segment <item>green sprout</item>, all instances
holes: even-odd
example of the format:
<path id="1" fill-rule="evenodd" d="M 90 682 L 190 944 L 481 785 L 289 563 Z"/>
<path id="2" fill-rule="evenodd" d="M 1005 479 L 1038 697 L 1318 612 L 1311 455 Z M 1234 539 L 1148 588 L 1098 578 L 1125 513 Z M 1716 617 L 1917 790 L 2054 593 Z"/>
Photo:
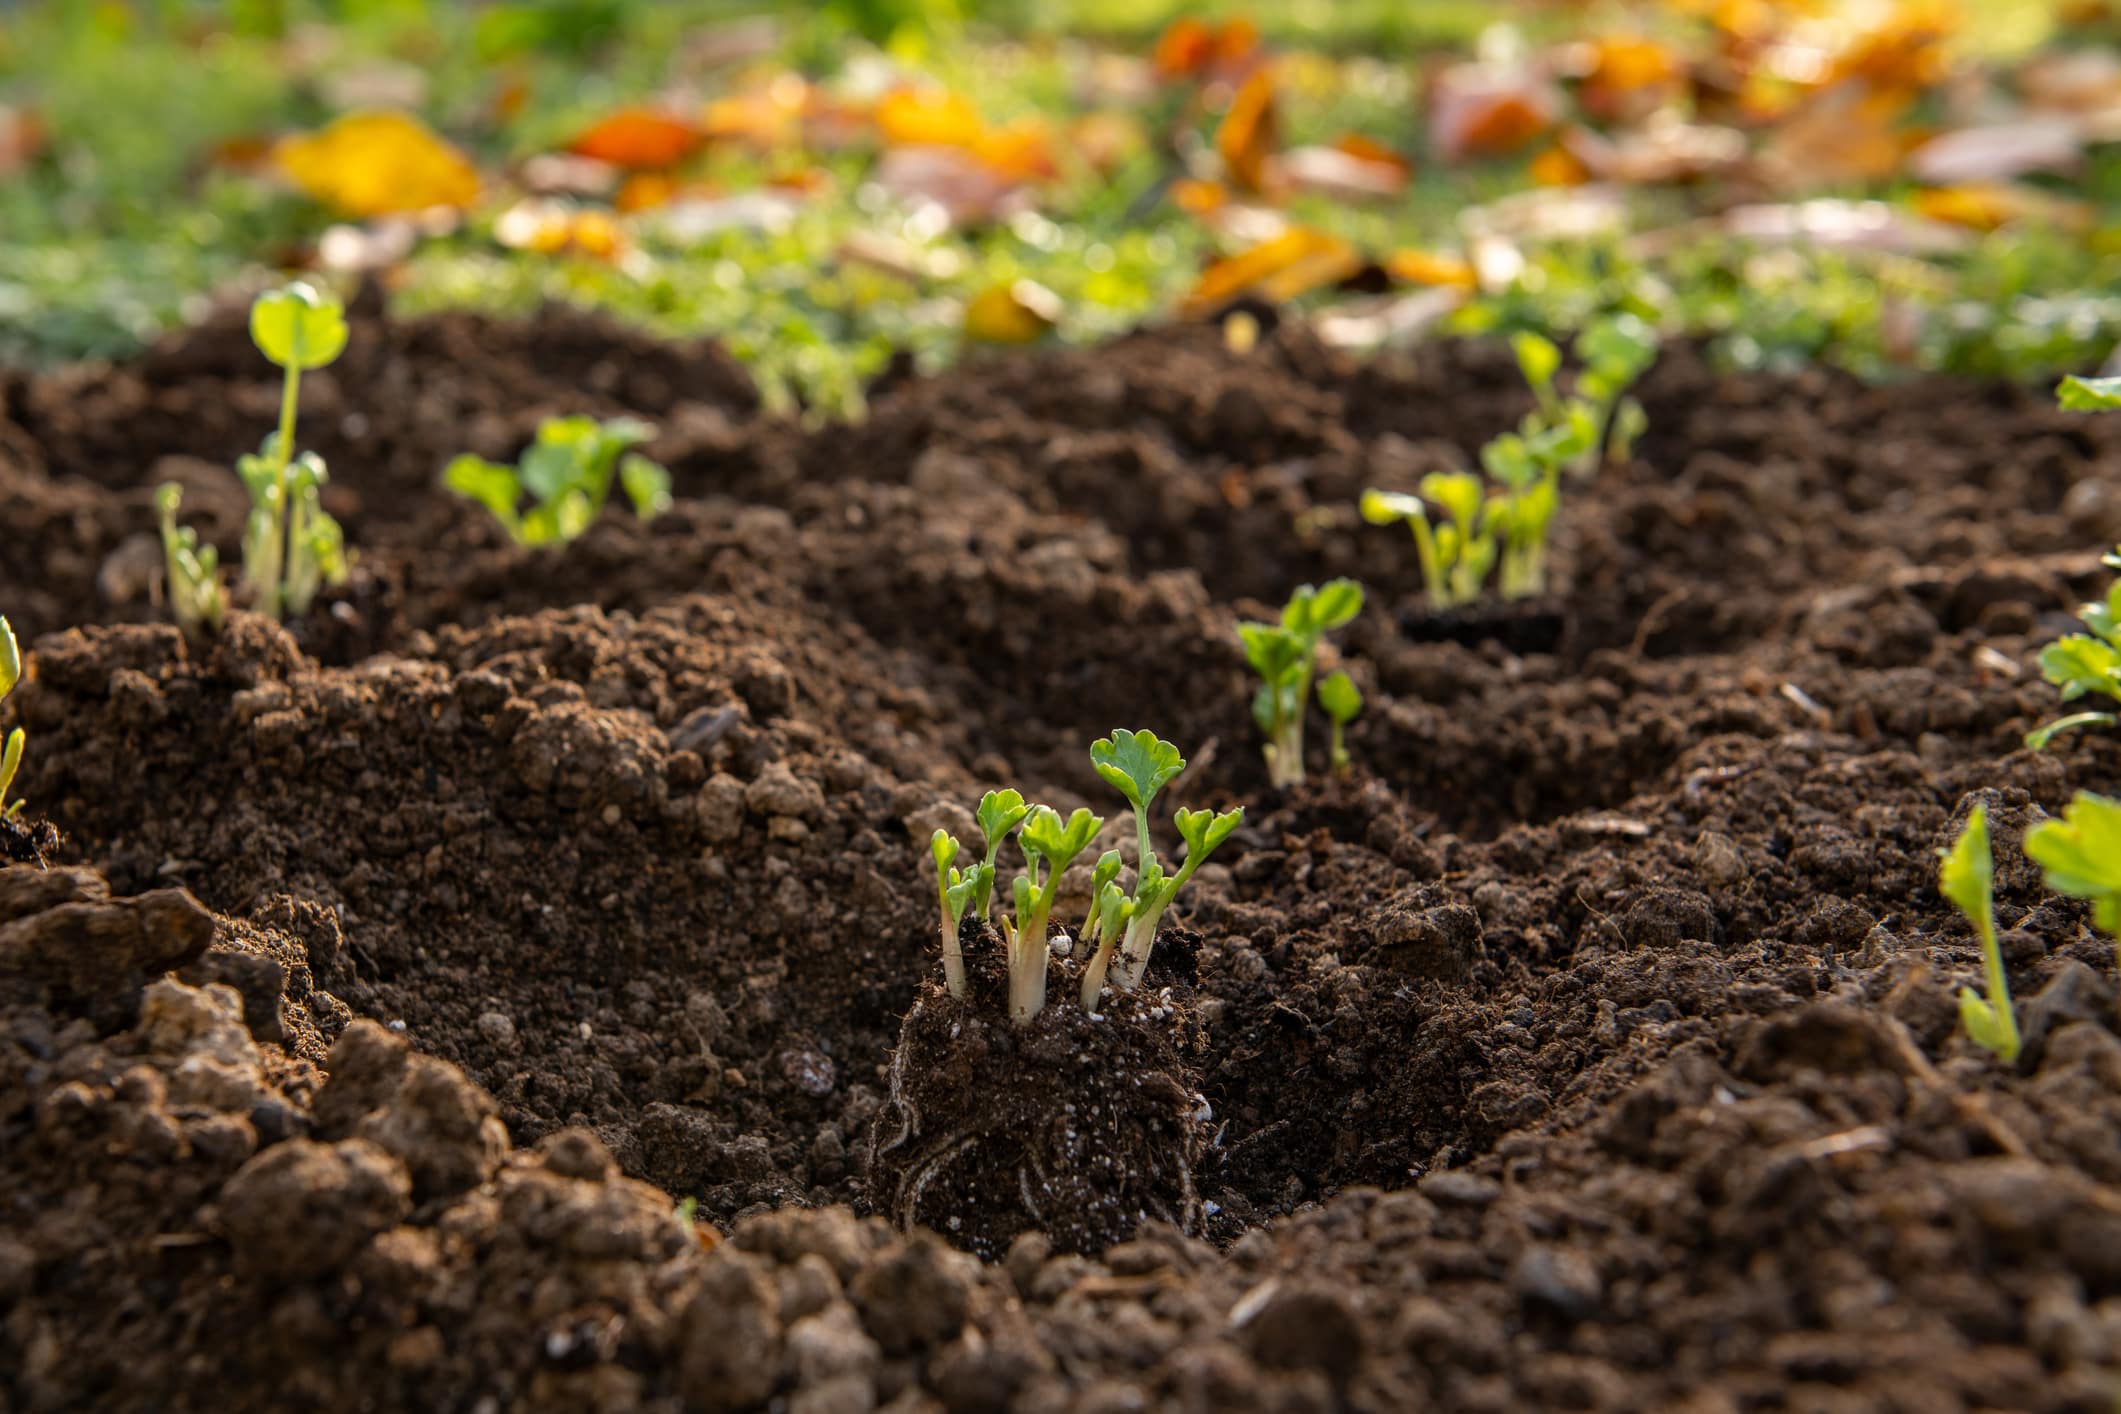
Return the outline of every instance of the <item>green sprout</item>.
<path id="1" fill-rule="evenodd" d="M 520 546 L 539 546 L 572 541 L 586 531 L 602 512 L 615 476 L 641 520 L 650 520 L 671 505 L 670 476 L 664 467 L 631 449 L 652 439 L 655 428 L 636 419 L 623 417 L 601 422 L 584 415 L 548 418 L 516 466 L 499 465 L 467 452 L 454 458 L 442 473 L 446 488 L 486 507 Z M 527 495 L 533 503 L 528 510 L 518 509 Z"/>
<path id="2" fill-rule="evenodd" d="M 260 295 L 252 305 L 249 328 L 254 344 L 267 359 L 284 370 L 279 422 L 256 453 L 238 458 L 236 470 L 252 503 L 242 539 L 244 581 L 254 610 L 275 619 L 306 613 L 323 586 L 344 584 L 349 574 L 342 529 L 322 508 L 321 489 L 328 479 L 324 462 L 312 452 L 296 454 L 294 441 L 301 373 L 331 365 L 347 345 L 348 331 L 340 302 L 302 281 Z M 177 529 L 173 516 L 182 492 L 172 482 L 157 489 L 172 611 L 183 630 L 192 636 L 219 626 L 222 616 L 215 550 L 199 547 L 195 532 Z"/>
<path id="3" fill-rule="evenodd" d="M 2038 657 L 2044 678 L 2060 689 L 2061 700 L 2068 703 L 2091 693 L 2121 701 L 2121 580 L 2113 582 L 2102 601 L 2081 605 L 2077 617 L 2091 632 L 2067 635 L 2044 648 Z M 2117 717 L 2114 711 L 2097 710 L 2072 713 L 2045 724 L 2028 733 L 2024 743 L 2032 750 L 2043 750 L 2056 735 L 2082 726 L 2115 724 Z M 2105 566 L 2121 571 L 2121 548 L 2101 558 Z"/>
<path id="4" fill-rule="evenodd" d="M 1345 729 L 1360 713 L 1363 703 L 1361 692 L 1346 672 L 1336 671 L 1318 683 L 1317 696 L 1320 704 L 1332 723 L 1329 764 L 1336 774 L 1345 774 L 1351 769 L 1351 760 L 1345 746 Z"/>
<path id="5" fill-rule="evenodd" d="M 1090 758 L 1099 775 L 1122 794 L 1133 810 L 1138 836 L 1138 861 L 1134 894 L 1125 897 L 1115 878 L 1107 877 L 1097 901 L 1098 948 L 1085 972 L 1081 1000 L 1086 1010 L 1094 1011 L 1117 950 L 1120 962 L 1111 980 L 1124 991 L 1137 988 L 1146 969 L 1162 915 L 1200 866 L 1243 820 L 1242 808 L 1226 812 L 1179 810 L 1173 819 L 1188 849 L 1185 863 L 1175 875 L 1166 875 L 1155 856 L 1147 812 L 1155 797 L 1187 764 L 1174 746 L 1148 733 L 1120 729 L 1093 744 Z"/>
<path id="6" fill-rule="evenodd" d="M 930 838 L 930 850 L 937 869 L 937 891 L 940 916 L 940 931 L 947 990 L 952 997 L 962 999 L 966 994 L 966 979 L 959 937 L 959 925 L 980 886 L 981 866 L 967 872 L 951 867 L 960 850 L 959 842 L 939 827 Z M 991 868 L 987 868 L 984 878 L 991 879 Z"/>
<path id="7" fill-rule="evenodd" d="M 2121 410 L 2121 377 L 2089 378 L 2072 375 L 2064 378 L 2057 389 L 2058 404 L 2062 409 L 2070 411 L 2100 411 Z"/>
<path id="8" fill-rule="evenodd" d="M 2058 819 L 2045 820 L 2028 830 L 2023 846 L 2027 856 L 2042 867 L 2046 884 L 2060 894 L 2091 901 L 2095 925 L 2110 936 L 2121 938 L 2121 802 L 2080 790 Z"/>
<path id="9" fill-rule="evenodd" d="M 1039 804 L 1025 817 L 1017 838 L 1027 870 L 1012 882 L 1015 919 L 1003 922 L 1008 961 L 1011 1018 L 1020 1025 L 1027 1023 L 1044 1008 L 1050 952 L 1048 942 L 1049 920 L 1060 877 L 1102 829 L 1104 820 L 1079 807 L 1065 821 L 1053 808 Z"/>
<path id="10" fill-rule="evenodd" d="M 251 307 L 250 330 L 255 346 L 284 372 L 279 425 L 257 454 L 240 458 L 236 467 L 253 505 L 243 536 L 244 570 L 257 611 L 277 619 L 287 612 L 306 613 L 322 585 L 343 583 L 347 577 L 342 532 L 321 506 L 321 488 L 327 478 L 323 462 L 313 453 L 295 454 L 295 428 L 301 372 L 324 367 L 336 360 L 349 340 L 341 303 L 300 281 L 260 296 Z"/>
<path id="11" fill-rule="evenodd" d="M 1965 915 L 1981 942 L 1986 980 L 1986 995 L 1964 986 L 1958 996 L 1961 1018 L 1970 1038 L 2008 1064 L 2017 1060 L 2021 1045 L 1995 923 L 1993 892 L 1993 863 L 1985 806 L 1974 807 L 1963 830 L 1951 848 L 1940 851 L 1939 891 Z"/>
<path id="12" fill-rule="evenodd" d="M 976 916 L 984 919 L 989 909 L 999 850 L 1004 839 L 1024 822 L 1032 809 L 1014 788 L 984 793 L 976 812 L 976 820 L 981 830 L 985 845 L 983 861 L 968 873 L 975 883 L 971 906 Z"/>
<path id="13" fill-rule="evenodd" d="M 200 545 L 196 530 L 178 525 L 176 517 L 182 498 L 182 487 L 173 481 L 159 487 L 156 494 L 165 559 L 169 600 L 173 616 L 184 636 L 195 639 L 220 630 L 225 615 L 225 597 L 218 579 L 218 551 L 213 545 Z"/>
<path id="14" fill-rule="evenodd" d="M 1238 625 L 1247 660 L 1263 682 L 1252 703 L 1255 719 L 1268 738 L 1264 750 L 1271 782 L 1281 788 L 1304 780 L 1303 725 L 1315 671 L 1318 646 L 1325 633 L 1344 626 L 1360 613 L 1363 602 L 1362 586 L 1343 577 L 1319 588 L 1300 586 L 1284 606 L 1279 623 L 1248 621 Z"/>
<path id="15" fill-rule="evenodd" d="M 15 819 L 24 807 L 20 799 L 9 803 L 6 798 L 19 768 L 26 740 L 26 730 L 18 726 L 6 736 L 4 747 L 0 747 L 0 818 Z M 4 699 L 20 681 L 22 669 L 19 647 L 11 626 L 4 616 L 0 616 L 0 699 Z"/>

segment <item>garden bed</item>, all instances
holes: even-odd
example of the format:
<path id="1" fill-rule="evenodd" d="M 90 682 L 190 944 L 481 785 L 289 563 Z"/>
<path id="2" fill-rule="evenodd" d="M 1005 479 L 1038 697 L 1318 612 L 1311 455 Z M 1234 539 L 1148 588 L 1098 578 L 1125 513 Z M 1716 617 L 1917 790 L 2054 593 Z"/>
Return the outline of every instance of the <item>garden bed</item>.
<path id="1" fill-rule="evenodd" d="M 1505 350 L 1444 344 L 1399 363 L 1349 364 L 1287 325 L 1239 356 L 1210 325 L 1155 329 L 1092 351 L 1018 353 L 878 391 L 866 422 L 807 430 L 761 413 L 748 380 L 712 347 L 659 344 L 580 315 L 392 323 L 359 308 L 347 356 L 305 382 L 301 438 L 331 465 L 327 499 L 361 558 L 343 598 L 285 630 L 240 614 L 213 648 L 188 650 L 155 606 L 154 483 L 178 478 L 207 536 L 232 540 L 246 502 L 227 465 L 269 425 L 278 392 L 232 316 L 122 367 L 0 377 L 0 598 L 34 660 L 7 709 L 32 740 L 19 789 L 66 834 L 54 870 L 0 875 L 0 1408 L 499 1408 L 1088 1409 L 2110 1410 L 2121 1339 L 2121 1093 L 2111 946 L 2017 854 L 2024 825 L 2121 769 L 2121 747 L 2093 734 L 2033 756 L 2018 742 L 2055 704 L 2030 659 L 2104 576 L 2096 552 L 2121 537 L 2121 428 L 2004 384 L 1720 376 L 1680 347 L 1643 384 L 1651 433 L 1562 512 L 1554 651 L 1424 639 L 1406 536 L 1360 523 L 1356 496 L 1474 453 L 1526 400 Z M 868 1216 L 867 1160 L 902 1018 L 936 967 L 930 830 L 967 835 L 982 788 L 1110 810 L 1086 747 L 1116 726 L 1151 727 L 1194 759 L 1169 804 L 1247 808 L 1247 820 L 1180 900 L 1160 955 L 1203 1104 L 1196 1235 L 1157 1222 L 1093 1258 L 1027 1236 L 986 1262 Z M 650 524 L 613 513 L 566 550 L 524 552 L 433 479 L 455 452 L 512 457 L 547 414 L 647 416 L 679 502 Z M 1350 732 L 1353 776 L 1269 790 L 1233 622 L 1334 574 L 1370 590 L 1342 650 L 1370 705 Z M 2027 1053 L 2014 1070 L 1968 1046 L 1950 994 L 1979 970 L 1976 942 L 1935 889 L 1935 852 L 1985 800 Z"/>

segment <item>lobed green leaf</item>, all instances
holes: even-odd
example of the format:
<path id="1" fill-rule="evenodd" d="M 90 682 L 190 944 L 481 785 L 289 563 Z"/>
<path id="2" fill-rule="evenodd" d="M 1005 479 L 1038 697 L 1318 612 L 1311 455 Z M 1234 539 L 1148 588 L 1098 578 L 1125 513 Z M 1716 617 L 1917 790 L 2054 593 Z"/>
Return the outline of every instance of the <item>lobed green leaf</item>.
<path id="1" fill-rule="evenodd" d="M 1156 794 L 1185 768 L 1185 761 L 1175 746 L 1158 738 L 1151 732 L 1116 729 L 1110 737 L 1098 739 L 1090 748 L 1091 761 L 1100 776 L 1122 794 L 1137 811 L 1143 811 Z"/>
<path id="2" fill-rule="evenodd" d="M 297 281 L 281 289 L 261 294 L 252 305 L 249 323 L 251 338 L 267 359 L 283 368 L 306 370 L 324 367 L 336 360 L 348 341 L 348 331 L 339 300 L 323 294 L 307 283 Z"/>

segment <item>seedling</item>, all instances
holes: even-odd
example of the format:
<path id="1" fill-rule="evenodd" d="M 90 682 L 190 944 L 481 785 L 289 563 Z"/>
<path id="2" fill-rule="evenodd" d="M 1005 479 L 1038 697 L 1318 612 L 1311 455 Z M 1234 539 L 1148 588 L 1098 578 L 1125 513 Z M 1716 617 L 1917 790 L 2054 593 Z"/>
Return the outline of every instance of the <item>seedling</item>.
<path id="1" fill-rule="evenodd" d="M 2044 677 L 2060 689 L 2061 700 L 2068 703 L 2092 693 L 2121 702 L 2121 580 L 2113 582 L 2103 601 L 2081 605 L 2077 617 L 2091 632 L 2068 635 L 2045 647 L 2038 657 Z M 2087 725 L 2113 725 L 2118 718 L 2114 711 L 2094 710 L 2072 713 L 2045 724 L 2026 735 L 2026 745 L 2036 751 L 2044 749 L 2057 734 Z M 2105 566 L 2121 571 L 2121 548 L 2101 558 Z"/>
<path id="2" fill-rule="evenodd" d="M 344 583 L 348 576 L 342 529 L 321 507 L 321 489 L 328 478 L 324 462 L 312 452 L 295 453 L 294 440 L 301 373 L 334 363 L 349 336 L 340 303 L 304 282 L 260 295 L 251 306 L 249 329 L 256 348 L 284 371 L 279 423 L 257 452 L 238 459 L 236 470 L 253 504 L 243 532 L 243 576 L 254 610 L 273 618 L 306 613 L 322 587 Z M 180 491 L 171 482 L 158 490 L 172 611 L 184 631 L 194 634 L 219 626 L 222 617 L 215 551 L 199 548 L 194 532 L 178 530 L 173 520 Z"/>
<path id="3" fill-rule="evenodd" d="M 1010 1015 L 1018 1025 L 1027 1023 L 1044 1008 L 1049 957 L 1048 937 L 1050 914 L 1060 877 L 1092 841 L 1105 822 L 1086 809 L 1078 808 L 1065 820 L 1050 807 L 1038 805 L 1025 817 L 1017 838 L 1027 869 L 1012 882 L 1015 919 L 1003 921 L 1010 981 Z"/>
<path id="4" fill-rule="evenodd" d="M 2061 409 L 2073 411 L 2102 411 L 2121 410 L 2121 377 L 2087 378 L 2072 375 L 2064 378 L 2056 391 Z"/>
<path id="5" fill-rule="evenodd" d="M 7 735 L 4 746 L 0 748 L 0 818 L 15 819 L 23 808 L 23 802 L 18 799 L 9 804 L 7 796 L 19 768 L 26 739 L 26 730 L 18 726 Z M 17 641 L 10 625 L 4 616 L 0 616 L 0 699 L 5 699 L 21 678 L 21 659 Z"/>
<path id="6" fill-rule="evenodd" d="M 171 612 L 182 633 L 193 639 L 221 630 L 225 612 L 225 599 L 218 577 L 218 551 L 213 545 L 200 545 L 196 530 L 178 525 L 176 517 L 182 498 L 182 487 L 173 482 L 158 487 L 157 498 Z"/>
<path id="7" fill-rule="evenodd" d="M 1345 774 L 1351 769 L 1351 761 L 1345 746 L 1345 727 L 1360 714 L 1363 703 L 1360 691 L 1345 671 L 1337 671 L 1319 682 L 1317 693 L 1320 704 L 1332 723 L 1329 765 L 1338 774 Z"/>
<path id="8" fill-rule="evenodd" d="M 947 989 L 952 997 L 962 999 L 966 993 L 966 980 L 959 938 L 959 925 L 977 890 L 979 867 L 975 866 L 970 874 L 951 867 L 960 850 L 959 842 L 939 827 L 931 836 L 930 850 L 936 865 L 941 941 Z"/>
<path id="9" fill-rule="evenodd" d="M 1360 612 L 1364 598 L 1361 586 L 1348 579 L 1336 579 L 1320 589 L 1302 585 L 1285 604 L 1279 623 L 1248 621 L 1238 625 L 1247 660 L 1263 682 L 1252 703 L 1255 719 L 1268 738 L 1264 750 L 1271 782 L 1279 788 L 1303 781 L 1303 730 L 1306 707 L 1311 694 L 1318 646 L 1325 633 L 1346 625 Z"/>
<path id="10" fill-rule="evenodd" d="M 1422 478 L 1416 496 L 1373 489 L 1364 493 L 1359 509 L 1369 523 L 1384 525 L 1404 521 L 1412 532 L 1431 608 L 1441 613 L 1476 601 L 1492 570 L 1498 572 L 1498 590 L 1506 600 L 1546 593 L 1546 545 L 1560 507 L 1562 475 L 1586 476 L 1606 459 L 1625 460 L 1648 421 L 1641 405 L 1625 392 L 1655 358 L 1659 340 L 1653 328 L 1630 314 L 1597 319 L 1580 333 L 1572 347 L 1581 366 L 1570 394 L 1563 396 L 1557 382 L 1564 360 L 1560 347 L 1542 335 L 1523 331 L 1512 337 L 1513 353 L 1537 404 L 1514 431 L 1495 436 L 1480 452 L 1484 477 L 1469 471 L 1432 472 Z"/>
<path id="11" fill-rule="evenodd" d="M 1118 730 L 1092 745 L 1091 759 L 1100 776 L 1126 798 L 1134 814 L 1138 840 L 1138 861 L 1134 894 L 1125 896 L 1114 878 L 1107 878 L 1097 899 L 1098 948 L 1085 972 L 1082 994 L 1084 1009 L 1093 1011 L 1108 976 L 1123 991 L 1137 988 L 1145 971 L 1163 913 L 1205 860 L 1243 822 L 1242 808 L 1226 812 L 1179 810 L 1173 819 L 1188 849 L 1185 863 L 1175 875 L 1166 875 L 1156 857 L 1148 821 L 1148 809 L 1159 791 L 1182 771 L 1186 763 L 1174 746 L 1145 731 Z M 1116 970 L 1111 969 L 1115 949 L 1119 959 Z"/>
<path id="12" fill-rule="evenodd" d="M 2042 867 L 2047 886 L 2062 894 L 2091 901 L 2095 925 L 2110 936 L 2121 938 L 2121 802 L 2080 790 L 2064 810 L 2062 818 L 2043 821 L 2028 830 L 2023 847 L 2027 856 Z"/>
<path id="13" fill-rule="evenodd" d="M 1993 894 L 1993 863 L 1985 807 L 1976 805 L 1956 842 L 1948 849 L 1940 851 L 1939 891 L 1965 915 L 1982 943 L 1987 995 L 1963 986 L 1959 994 L 1960 1016 L 1970 1038 L 2008 1064 L 2017 1060 L 2021 1045 L 1995 924 Z"/>
<path id="14" fill-rule="evenodd" d="M 615 476 L 641 520 L 650 520 L 671 505 L 670 476 L 663 466 L 632 450 L 655 435 L 653 426 L 626 416 L 602 422 L 578 415 L 547 419 L 515 467 L 498 464 L 469 453 L 458 455 L 444 470 L 445 487 L 486 507 L 519 545 L 538 546 L 571 541 L 586 531 L 602 511 Z M 528 509 L 521 508 L 526 497 L 533 502 Z"/>

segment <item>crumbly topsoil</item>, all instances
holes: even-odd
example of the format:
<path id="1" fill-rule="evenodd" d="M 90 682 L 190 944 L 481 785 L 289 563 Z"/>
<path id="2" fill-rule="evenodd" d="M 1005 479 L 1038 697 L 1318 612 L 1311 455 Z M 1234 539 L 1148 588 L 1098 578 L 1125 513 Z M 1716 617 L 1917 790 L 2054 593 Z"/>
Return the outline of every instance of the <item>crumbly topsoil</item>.
<path id="1" fill-rule="evenodd" d="M 229 543 L 242 510 L 228 462 L 270 424 L 275 387 L 232 314 L 123 367 L 0 377 L 0 603 L 31 648 L 31 674 L 0 710 L 31 733 L 19 791 L 66 836 L 51 867 L 0 870 L 0 1409 L 999 1409 L 2111 1411 L 2121 1364 L 2121 1077 L 2112 948 L 2016 854 L 2023 828 L 2080 788 L 2121 789 L 2121 744 L 2090 734 L 2034 757 L 2017 741 L 2055 706 L 2029 659 L 2104 578 L 2096 553 L 2121 536 L 2121 420 L 2059 414 L 2035 391 L 1931 379 L 1867 389 L 1831 373 L 1727 379 L 1677 348 L 1648 380 L 1641 459 L 1570 496 L 1555 557 L 1560 616 L 1550 646 L 1430 640 L 1405 536 L 1359 524 L 1354 499 L 1466 455 L 1523 409 L 1506 351 L 1455 346 L 1354 366 L 1285 327 L 1238 357 L 1208 328 L 1149 331 L 1095 351 L 1017 353 L 890 389 L 864 424 L 808 432 L 762 415 L 744 376 L 712 348 L 657 344 L 576 315 L 393 324 L 358 309 L 348 359 L 306 382 L 301 441 L 323 452 L 360 567 L 342 598 L 284 630 L 239 613 L 222 642 L 193 649 L 158 622 L 152 484 L 174 476 L 203 530 Z M 1165 933 L 1192 991 L 1186 1073 L 1214 1116 L 1194 1166 L 1200 1235 L 1157 1221 L 1094 1257 L 1023 1235 L 991 1262 L 854 1212 L 901 1025 L 935 965 L 927 836 L 995 784 L 1125 819 L 1086 762 L 1088 741 L 1118 725 L 1154 728 L 1195 760 L 1165 806 L 1247 806 L 1247 823 L 1192 884 Z M 431 480 L 456 451 L 512 456 L 546 413 L 629 411 L 656 420 L 681 500 L 650 526 L 615 512 L 568 549 L 523 553 Z M 1373 603 L 1340 644 L 1370 706 L 1349 737 L 1356 773 L 1274 794 L 1258 758 L 1233 620 L 1334 573 L 1361 578 Z M 1978 975 L 1974 941 L 1934 890 L 1935 849 L 1985 800 L 2027 1055 L 2006 1069 L 1958 1036 L 1951 990 Z"/>

